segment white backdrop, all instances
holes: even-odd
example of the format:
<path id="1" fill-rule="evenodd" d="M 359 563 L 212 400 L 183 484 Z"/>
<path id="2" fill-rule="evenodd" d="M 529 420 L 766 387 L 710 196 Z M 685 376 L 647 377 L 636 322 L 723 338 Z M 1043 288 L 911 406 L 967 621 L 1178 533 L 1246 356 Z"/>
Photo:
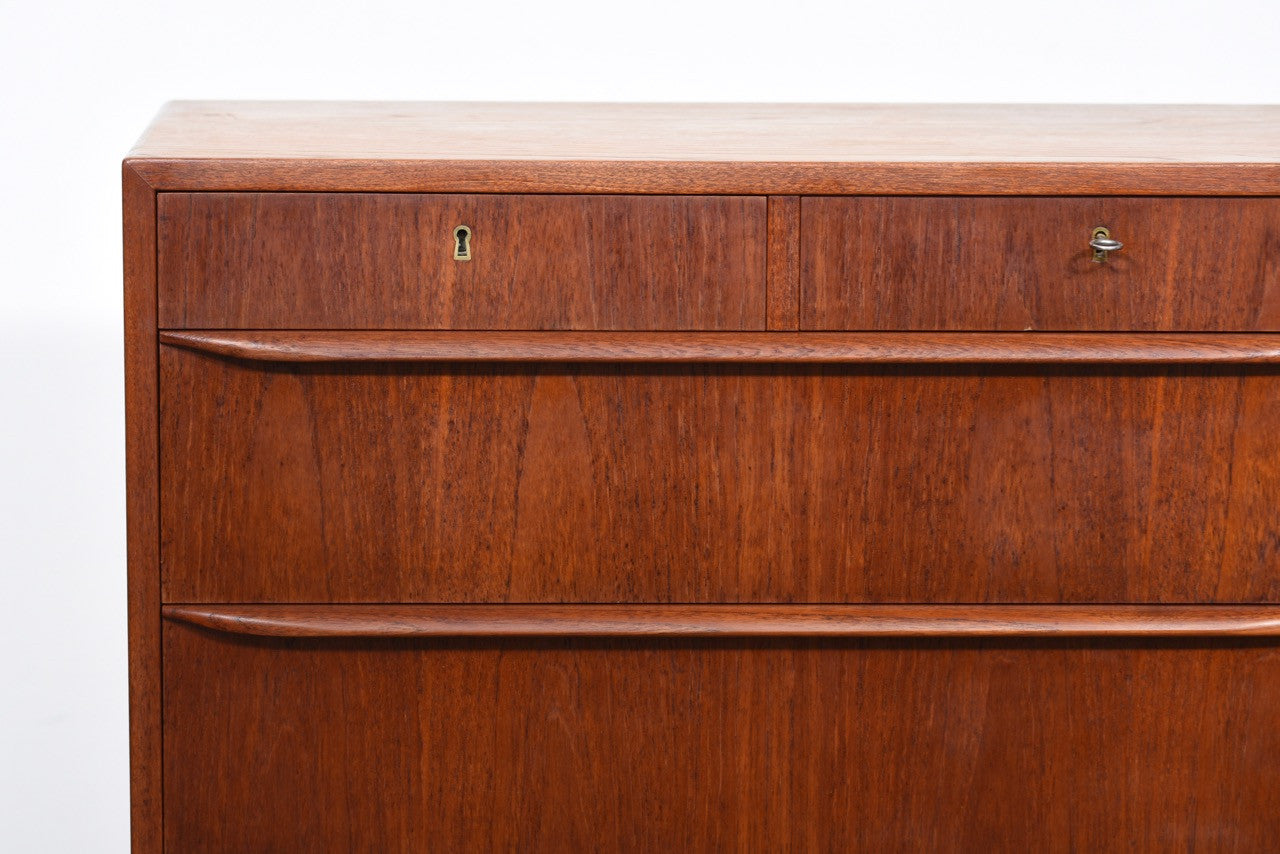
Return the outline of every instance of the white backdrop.
<path id="1" fill-rule="evenodd" d="M 221 0 L 217 3 L 0 0 L 0 248 L 0 782 L 0 849 L 11 851 L 125 851 L 128 837 L 119 161 L 161 102 L 175 98 L 272 98 L 552 100 L 1280 102 L 1280 4 L 1273 0 L 1058 2 L 1018 0 L 916 0 L 759 3 L 650 0 L 632 5 L 591 0 L 431 2 Z"/>

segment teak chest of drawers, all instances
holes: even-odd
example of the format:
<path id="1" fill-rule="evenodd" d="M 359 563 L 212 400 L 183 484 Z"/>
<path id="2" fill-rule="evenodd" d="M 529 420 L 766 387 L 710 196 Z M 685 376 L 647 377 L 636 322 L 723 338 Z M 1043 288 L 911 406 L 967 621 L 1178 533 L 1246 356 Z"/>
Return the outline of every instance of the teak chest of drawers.
<path id="1" fill-rule="evenodd" d="M 178 103 L 167 107 L 124 165 L 133 837 L 137 851 L 1273 850 L 1280 833 L 1280 127 L 1279 108 Z"/>

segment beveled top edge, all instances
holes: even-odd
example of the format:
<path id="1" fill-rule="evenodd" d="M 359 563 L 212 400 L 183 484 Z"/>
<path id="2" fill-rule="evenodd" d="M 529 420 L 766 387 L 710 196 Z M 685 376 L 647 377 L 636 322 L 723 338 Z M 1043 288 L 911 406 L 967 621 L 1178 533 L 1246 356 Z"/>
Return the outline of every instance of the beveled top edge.
<path id="1" fill-rule="evenodd" d="M 128 164 L 158 190 L 381 191 L 434 192 L 603 192 L 805 194 L 1139 194 L 1280 195 L 1280 106 L 877 104 L 765 104 L 402 102 L 178 102 L 167 104 L 128 157 Z"/>
<path id="2" fill-rule="evenodd" d="M 835 163 L 971 162 L 1098 163 L 1280 163 L 1280 106 L 1206 105 L 604 103 L 175 101 L 166 105 L 129 155 L 135 159 L 470 160 Z"/>

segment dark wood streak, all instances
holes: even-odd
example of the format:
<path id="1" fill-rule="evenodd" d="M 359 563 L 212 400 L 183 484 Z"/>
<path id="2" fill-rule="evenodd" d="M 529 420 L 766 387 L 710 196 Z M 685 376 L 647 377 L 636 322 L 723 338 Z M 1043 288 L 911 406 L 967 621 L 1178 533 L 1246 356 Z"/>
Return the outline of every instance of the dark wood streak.
<path id="1" fill-rule="evenodd" d="M 417 637 L 955 637 L 1117 636 L 1126 637 L 1215 637 L 1280 635 L 1280 606 L 1004 605 L 589 605 L 164 605 L 165 618 L 234 634 L 282 637 L 412 638 Z"/>
<path id="2" fill-rule="evenodd" d="M 1280 334 L 1112 333 L 780 333 L 647 332 L 643 333 L 574 332 L 301 331 L 166 330 L 159 333 L 162 344 L 246 360 L 270 362 L 398 362 L 747 363 L 952 364 L 975 363 L 1012 364 L 1105 364 L 1280 363 Z"/>

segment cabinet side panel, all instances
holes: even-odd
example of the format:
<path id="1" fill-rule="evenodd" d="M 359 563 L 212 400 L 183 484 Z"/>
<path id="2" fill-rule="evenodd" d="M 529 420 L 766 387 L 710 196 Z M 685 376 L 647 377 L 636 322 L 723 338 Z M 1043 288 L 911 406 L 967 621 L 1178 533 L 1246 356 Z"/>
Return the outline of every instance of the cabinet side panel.
<path id="1" fill-rule="evenodd" d="M 156 326 L 155 237 L 155 191 L 125 162 L 122 179 L 124 256 L 125 370 L 127 489 L 128 629 L 132 845 L 135 852 L 161 851 L 161 794 L 160 635 L 158 544 Z"/>

